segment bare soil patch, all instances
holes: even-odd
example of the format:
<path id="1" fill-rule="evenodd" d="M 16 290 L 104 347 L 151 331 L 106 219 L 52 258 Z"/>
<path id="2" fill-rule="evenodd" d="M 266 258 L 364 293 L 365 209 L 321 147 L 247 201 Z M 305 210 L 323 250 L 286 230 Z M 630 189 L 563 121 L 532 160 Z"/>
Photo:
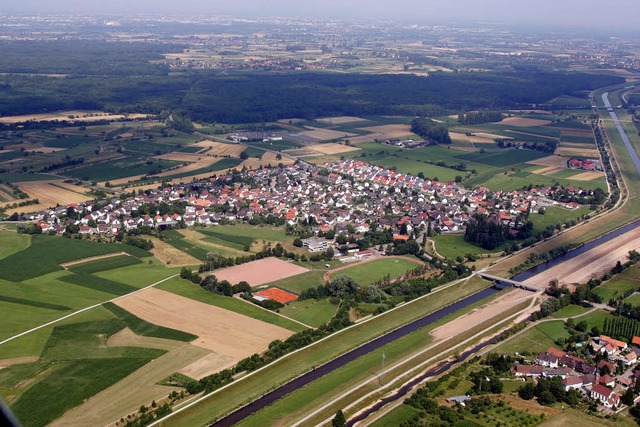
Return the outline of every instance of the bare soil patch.
<path id="1" fill-rule="evenodd" d="M 330 124 L 337 124 L 335 125 L 350 123 L 365 121 L 367 121 L 368 120 L 362 118 L 350 116 L 339 116 L 337 117 L 330 117 L 317 119 L 318 122 Z"/>
<path id="2" fill-rule="evenodd" d="M 338 154 L 348 152 L 357 151 L 361 148 L 334 143 L 328 143 L 326 144 L 319 144 L 313 145 L 306 147 L 308 150 L 312 150 L 319 153 L 331 155 L 332 154 Z"/>
<path id="3" fill-rule="evenodd" d="M 542 166 L 549 167 L 562 168 L 566 168 L 567 162 L 567 158 L 562 156 L 554 155 L 549 156 L 538 159 L 528 161 L 527 163 Z"/>
<path id="4" fill-rule="evenodd" d="M 204 377 L 231 367 L 237 363 L 237 359 L 217 353 L 213 352 L 177 371 L 191 378 L 198 380 Z"/>
<path id="5" fill-rule="evenodd" d="M 312 130 L 301 132 L 300 134 L 304 136 L 322 141 L 336 139 L 354 136 L 357 135 L 352 133 L 320 128 L 307 127 Z"/>
<path id="6" fill-rule="evenodd" d="M 529 127 L 542 126 L 550 124 L 552 122 L 549 120 L 537 119 L 517 117 L 510 117 L 506 118 L 499 122 L 499 124 L 510 125 L 518 127 Z"/>
<path id="7" fill-rule="evenodd" d="M 431 331 L 431 335 L 437 340 L 449 338 L 460 334 L 472 328 L 486 320 L 499 315 L 501 313 L 535 296 L 532 292 L 520 289 L 514 289 L 506 294 L 463 315 Z"/>
<path id="8" fill-rule="evenodd" d="M 587 171 L 571 177 L 572 180 L 584 181 L 588 181 L 592 180 L 597 179 L 604 176 L 604 172 L 594 171 Z"/>
<path id="9" fill-rule="evenodd" d="M 308 272 L 310 270 L 296 265 L 273 257 L 270 257 L 236 266 L 215 270 L 214 273 L 219 280 L 228 280 L 230 283 L 235 284 L 244 281 L 248 282 L 251 286 L 255 286 L 267 283 Z"/>
<path id="10" fill-rule="evenodd" d="M 201 261 L 194 257 L 160 240 L 156 238 L 148 238 L 154 243 L 154 247 L 150 252 L 167 266 L 176 267 L 180 267 L 198 265 Z"/>
<path id="11" fill-rule="evenodd" d="M 190 344 L 239 360 L 265 349 L 270 342 L 276 339 L 285 339 L 294 333 L 281 327 L 263 322 L 238 313 L 190 299 L 168 292 L 154 288 L 150 288 L 143 291 L 118 299 L 115 303 L 133 314 L 151 323 L 191 333 L 199 337 Z"/>
<path id="12" fill-rule="evenodd" d="M 552 279 L 556 279 L 562 284 L 566 284 L 583 283 L 589 280 L 593 275 L 600 276 L 613 267 L 617 261 L 626 262 L 629 250 L 640 250 L 640 229 L 635 229 L 627 233 L 588 251 L 583 254 L 544 271 L 526 280 L 524 282 L 541 289 L 546 288 Z"/>

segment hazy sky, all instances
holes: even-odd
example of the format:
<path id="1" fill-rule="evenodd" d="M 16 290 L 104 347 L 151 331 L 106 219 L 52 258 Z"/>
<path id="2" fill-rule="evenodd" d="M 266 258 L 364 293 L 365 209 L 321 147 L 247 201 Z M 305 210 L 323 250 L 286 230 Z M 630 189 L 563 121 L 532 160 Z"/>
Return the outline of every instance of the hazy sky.
<path id="1" fill-rule="evenodd" d="M 368 0 L 78 0 L 0 0 L 0 14 L 8 12 L 37 12 L 46 13 L 63 11 L 67 12 L 113 14 L 149 12 L 167 14 L 183 14 L 197 12 L 211 14 L 223 14 L 252 17 L 259 16 L 294 16 L 328 18 L 387 18 L 419 23 L 474 22 L 485 21 L 518 24 L 530 24 L 575 27 L 593 26 L 601 30 L 608 28 L 612 30 L 635 32 L 640 25 L 640 0 L 618 0 L 611 5 L 601 0 Z"/>

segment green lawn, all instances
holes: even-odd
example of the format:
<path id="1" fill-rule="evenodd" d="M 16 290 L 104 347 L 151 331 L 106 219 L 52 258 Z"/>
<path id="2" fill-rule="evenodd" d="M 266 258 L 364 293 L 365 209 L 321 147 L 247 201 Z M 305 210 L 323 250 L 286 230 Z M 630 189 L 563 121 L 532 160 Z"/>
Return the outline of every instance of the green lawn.
<path id="1" fill-rule="evenodd" d="M 399 157 L 384 155 L 375 155 L 362 159 L 368 162 L 375 165 L 386 168 L 395 168 L 400 172 L 416 176 L 421 172 L 425 178 L 436 179 L 441 182 L 453 181 L 457 175 L 464 176 L 464 173 L 456 170 L 426 163 L 416 160 Z"/>
<path id="2" fill-rule="evenodd" d="M 562 318 L 574 317 L 584 313 L 590 309 L 576 305 L 569 305 L 554 313 L 553 313 L 551 317 L 559 319 Z"/>
<path id="3" fill-rule="evenodd" d="M 14 388 L 24 381 L 38 374 L 46 369 L 51 364 L 39 362 L 31 362 L 33 363 L 28 363 L 13 365 L 0 370 L 0 388 Z"/>
<path id="4" fill-rule="evenodd" d="M 5 258 L 15 253 L 26 249 L 30 245 L 31 239 L 29 235 L 19 234 L 14 231 L 0 231 L 0 259 Z"/>
<path id="5" fill-rule="evenodd" d="M 529 215 L 529 219 L 534 225 L 534 231 L 536 232 L 544 230 L 547 225 L 555 225 L 559 222 L 563 224 L 569 219 L 575 219 L 580 217 L 585 214 L 589 213 L 590 211 L 588 206 L 584 206 L 574 210 L 565 209 L 561 207 L 552 206 L 546 208 L 543 215 L 538 214 L 536 209 Z"/>
<path id="6" fill-rule="evenodd" d="M 142 261 L 135 257 L 124 255 L 117 256 L 86 262 L 69 267 L 69 270 L 75 273 L 92 274 L 102 271 L 114 269 L 142 263 Z"/>
<path id="7" fill-rule="evenodd" d="M 217 306 L 232 311 L 288 329 L 296 332 L 306 329 L 299 324 L 262 309 L 252 304 L 244 302 L 234 298 L 222 296 L 205 290 L 190 282 L 179 278 L 174 278 L 163 283 L 157 286 L 157 288 L 205 303 Z"/>
<path id="8" fill-rule="evenodd" d="M 506 150 L 493 151 L 482 153 L 478 152 L 460 155 L 457 158 L 484 164 L 496 167 L 504 167 L 542 158 L 547 156 L 549 154 L 531 150 L 526 150 L 504 149 Z"/>
<path id="9" fill-rule="evenodd" d="M 408 421 L 412 419 L 420 413 L 419 410 L 411 406 L 404 404 L 402 404 L 380 418 L 368 426 L 373 427 L 381 427 L 400 426 L 404 422 Z"/>
<path id="10" fill-rule="evenodd" d="M 279 310 L 281 314 L 299 321 L 310 326 L 316 327 L 320 327 L 332 318 L 338 307 L 329 302 L 328 299 L 319 300 L 309 299 L 310 300 L 294 301 L 288 304 Z"/>
<path id="11" fill-rule="evenodd" d="M 615 276 L 594 289 L 594 293 L 602 297 L 605 302 L 613 298 L 621 295 L 628 290 L 636 290 L 640 289 L 640 279 L 639 277 L 640 267 L 636 265 Z"/>
<path id="12" fill-rule="evenodd" d="M 261 288 L 266 286 L 267 287 L 276 286 L 293 292 L 298 294 L 311 287 L 315 287 L 320 285 L 324 285 L 325 283 L 323 278 L 325 271 L 310 271 L 305 273 L 268 283 L 260 286 Z"/>
<path id="13" fill-rule="evenodd" d="M 488 250 L 465 241 L 463 234 L 444 234 L 442 235 L 438 235 L 431 238 L 435 243 L 436 250 L 440 255 L 454 260 L 459 255 L 464 256 L 469 253 L 475 255 L 500 252 L 503 249 L 499 248 L 492 250 Z"/>
<path id="14" fill-rule="evenodd" d="M 203 228 L 197 228 L 196 230 L 205 234 L 210 234 L 207 232 L 211 232 L 231 236 L 239 236 L 248 237 L 257 240 L 263 240 L 275 242 L 289 240 L 293 240 L 293 236 L 287 236 L 285 227 L 259 226 L 255 226 L 248 224 L 237 224 L 233 225 L 220 225 L 212 227 Z"/>
<path id="15" fill-rule="evenodd" d="M 629 297 L 625 300 L 625 302 L 633 305 L 634 306 L 640 306 L 640 294 L 636 293 L 635 293 Z"/>
<path id="16" fill-rule="evenodd" d="M 347 269 L 332 273 L 332 279 L 342 275 L 349 276 L 362 286 L 366 286 L 383 279 L 388 275 L 391 279 L 399 277 L 403 275 L 410 270 L 419 267 L 419 263 L 410 261 L 409 259 L 399 258 L 384 258 L 374 261 L 358 264 Z"/>

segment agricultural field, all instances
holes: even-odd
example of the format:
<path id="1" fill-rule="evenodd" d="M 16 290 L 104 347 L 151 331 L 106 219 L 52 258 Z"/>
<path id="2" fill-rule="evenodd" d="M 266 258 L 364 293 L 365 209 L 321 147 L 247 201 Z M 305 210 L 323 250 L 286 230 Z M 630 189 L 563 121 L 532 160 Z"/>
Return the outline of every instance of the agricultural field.
<path id="1" fill-rule="evenodd" d="M 279 313 L 283 315 L 313 327 L 320 327 L 331 319 L 337 310 L 337 306 L 332 304 L 326 299 L 318 300 L 311 299 L 307 300 L 297 300 L 289 303 L 279 310 Z"/>
<path id="2" fill-rule="evenodd" d="M 254 286 L 262 285 L 266 283 L 273 282 L 306 273 L 310 271 L 302 267 L 298 266 L 291 262 L 283 261 L 277 258 L 269 257 L 243 264 L 211 271 L 219 280 L 226 280 L 233 284 L 236 284 L 242 281 L 246 281 L 249 285 Z"/>
<path id="3" fill-rule="evenodd" d="M 315 287 L 326 284 L 324 278 L 326 271 L 313 270 L 308 272 L 266 283 L 260 287 L 278 286 L 279 287 L 298 294 L 311 287 Z"/>
<path id="4" fill-rule="evenodd" d="M 615 276 L 594 289 L 593 292 L 600 296 L 605 303 L 611 299 L 622 296 L 626 292 L 640 290 L 639 268 L 636 264 L 634 266 Z"/>
<path id="5" fill-rule="evenodd" d="M 476 256 L 489 253 L 497 253 L 503 250 L 499 248 L 492 250 L 488 250 L 464 241 L 464 234 L 440 234 L 429 239 L 435 242 L 435 248 L 438 254 L 449 259 L 454 259 L 458 256 L 465 256 L 468 254 L 476 255 Z"/>
<path id="6" fill-rule="evenodd" d="M 388 276 L 392 280 L 396 278 L 401 277 L 406 273 L 413 269 L 420 266 L 421 263 L 415 260 L 399 257 L 386 258 L 370 260 L 354 265 L 331 271 L 328 277 L 333 278 L 343 275 L 350 277 L 357 283 L 363 286 L 367 286 L 383 279 Z"/>

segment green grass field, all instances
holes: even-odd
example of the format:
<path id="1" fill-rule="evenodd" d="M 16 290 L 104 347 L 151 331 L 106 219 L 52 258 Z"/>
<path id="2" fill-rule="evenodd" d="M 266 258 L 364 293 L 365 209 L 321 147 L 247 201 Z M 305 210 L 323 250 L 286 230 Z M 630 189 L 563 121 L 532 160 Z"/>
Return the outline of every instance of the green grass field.
<path id="1" fill-rule="evenodd" d="M 332 273 L 331 277 L 334 278 L 342 275 L 350 277 L 362 286 L 367 286 L 384 278 L 388 275 L 392 279 L 399 277 L 403 275 L 410 270 L 419 267 L 420 264 L 403 258 L 385 258 L 356 265 L 347 269 Z"/>
<path id="2" fill-rule="evenodd" d="M 426 163 L 418 162 L 420 161 L 405 158 L 385 155 L 367 156 L 364 160 L 375 165 L 386 168 L 391 169 L 395 168 L 397 171 L 416 176 L 421 173 L 427 178 L 436 180 L 442 182 L 453 181 L 457 175 L 464 176 L 464 173 L 456 170 Z"/>
<path id="3" fill-rule="evenodd" d="M 556 312 L 551 315 L 551 317 L 559 319 L 562 318 L 568 318 L 577 316 L 582 314 L 589 310 L 589 308 L 582 307 L 577 305 L 569 305 Z"/>
<path id="4" fill-rule="evenodd" d="M 457 158 L 496 167 L 504 167 L 526 162 L 548 156 L 548 154 L 536 151 L 528 150 L 500 150 L 496 152 L 492 151 L 484 153 L 478 152 L 458 155 Z"/>
<path id="5" fill-rule="evenodd" d="M 544 230 L 547 225 L 555 225 L 559 222 L 562 224 L 569 219 L 576 219 L 590 212 L 589 207 L 585 206 L 572 210 L 554 206 L 550 207 L 546 207 L 544 215 L 539 215 L 535 209 L 529 216 L 529 220 L 534 224 L 534 232 L 539 232 Z"/>
<path id="6" fill-rule="evenodd" d="M 195 244 L 193 242 L 189 241 L 176 230 L 171 229 L 164 232 L 166 238 L 164 241 L 168 244 L 202 261 L 206 260 L 206 256 L 208 252 L 205 248 Z"/>
<path id="7" fill-rule="evenodd" d="M 412 419 L 421 412 L 419 410 L 411 406 L 404 404 L 402 404 L 369 425 L 371 427 L 379 427 L 400 426 L 404 422 L 406 422 Z"/>
<path id="8" fill-rule="evenodd" d="M 328 299 L 319 300 L 309 299 L 311 300 L 294 301 L 286 305 L 278 311 L 282 314 L 299 321 L 310 326 L 316 327 L 320 327 L 332 318 L 338 307 L 329 302 Z"/>
<path id="9" fill-rule="evenodd" d="M 454 259 L 459 255 L 464 256 L 469 253 L 475 255 L 490 253 L 496 253 L 503 250 L 499 248 L 492 250 L 488 250 L 465 241 L 463 234 L 444 234 L 442 235 L 438 235 L 431 238 L 435 243 L 436 251 L 441 255 L 450 259 Z"/>
<path id="10" fill-rule="evenodd" d="M 640 289 L 640 279 L 639 277 L 640 267 L 636 265 L 615 276 L 594 289 L 594 293 L 602 297 L 605 302 L 615 297 L 620 296 L 625 292 L 631 290 L 636 290 Z"/>
<path id="11" fill-rule="evenodd" d="M 178 278 L 174 278 L 157 286 L 157 288 L 167 291 L 208 304 L 229 310 L 263 321 L 297 332 L 306 329 L 299 324 L 262 309 L 250 303 L 247 303 L 234 298 L 222 296 L 205 290 L 194 284 L 185 280 Z"/>
<path id="12" fill-rule="evenodd" d="M 233 225 L 219 225 L 202 229 L 197 227 L 197 231 L 207 234 L 211 232 L 228 236 L 240 236 L 254 239 L 255 240 L 262 240 L 274 242 L 280 242 L 288 240 L 293 240 L 293 237 L 286 235 L 286 229 L 283 227 L 255 226 L 248 224 L 237 224 Z"/>
<path id="13" fill-rule="evenodd" d="M 69 267 L 69 270 L 75 273 L 88 274 L 93 274 L 102 271 L 115 269 L 132 265 L 141 264 L 141 260 L 135 257 L 124 255 L 117 256 L 86 262 Z"/>
<path id="14" fill-rule="evenodd" d="M 40 235 L 32 236 L 32 244 L 27 248 L 0 260 L 0 278 L 16 281 L 20 281 L 35 277 L 61 269 L 60 264 L 85 258 L 124 251 L 134 256 L 140 257 L 151 256 L 148 252 L 138 248 L 122 244 L 96 243 L 84 240 L 69 239 Z"/>
<path id="15" fill-rule="evenodd" d="M 13 231 L 0 231 L 0 259 L 5 258 L 15 253 L 26 249 L 30 245 L 31 239 L 30 235 L 19 234 Z"/>
<path id="16" fill-rule="evenodd" d="M 640 306 L 640 294 L 636 293 L 635 293 L 628 298 L 623 302 L 628 303 L 634 306 Z"/>

